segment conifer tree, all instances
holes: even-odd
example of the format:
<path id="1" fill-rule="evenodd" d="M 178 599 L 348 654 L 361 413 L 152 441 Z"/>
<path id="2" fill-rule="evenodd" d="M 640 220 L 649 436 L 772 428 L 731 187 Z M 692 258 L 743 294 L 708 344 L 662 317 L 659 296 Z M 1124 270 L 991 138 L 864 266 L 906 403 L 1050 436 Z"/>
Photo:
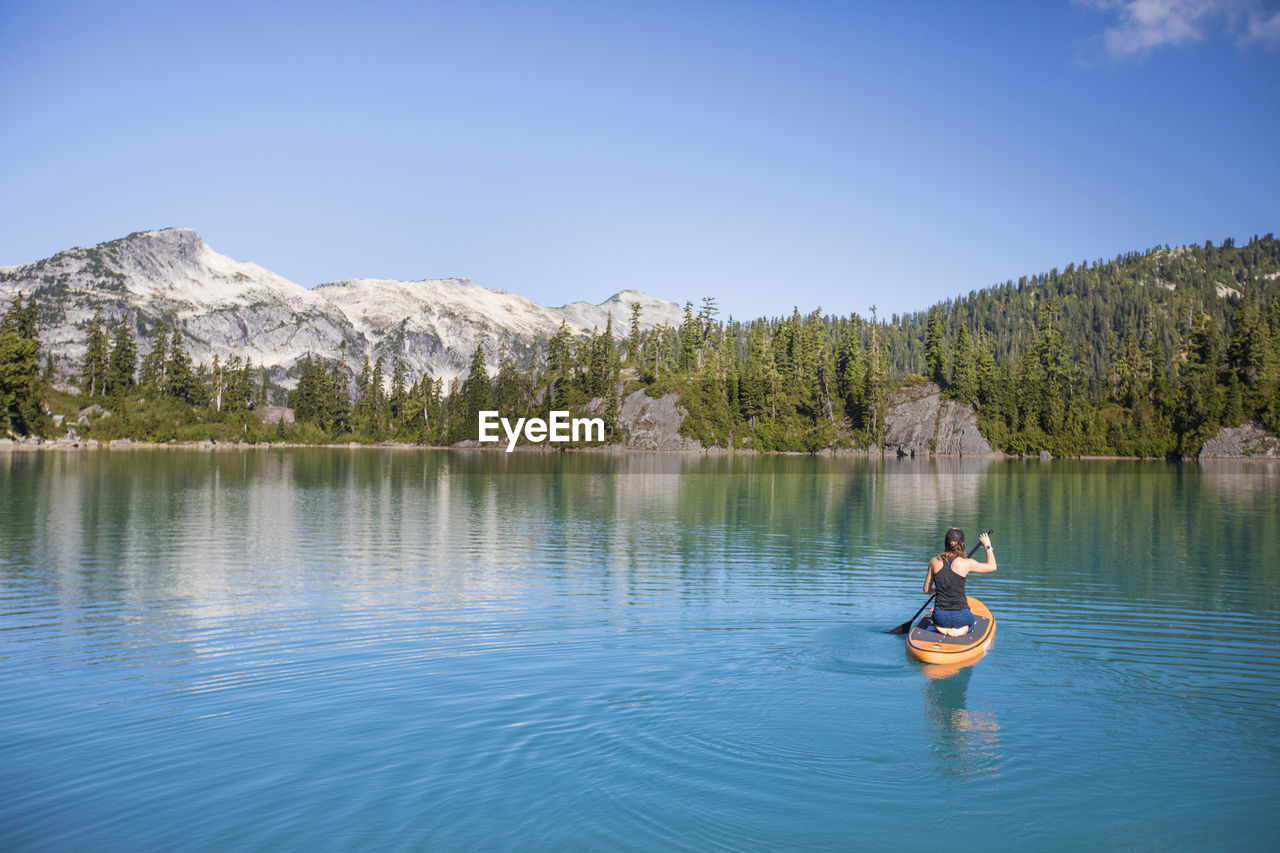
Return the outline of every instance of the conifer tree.
<path id="1" fill-rule="evenodd" d="M 370 391 L 373 412 L 380 415 L 384 411 L 386 399 L 384 384 L 384 373 L 383 358 L 380 354 L 375 361 L 371 378 L 371 386 Z"/>
<path id="2" fill-rule="evenodd" d="M 783 395 L 784 383 L 784 378 L 775 361 L 771 360 L 764 364 L 764 383 L 765 401 L 770 413 L 770 417 L 776 419 L 778 415 L 778 407 Z"/>
<path id="3" fill-rule="evenodd" d="M 405 417 L 406 399 L 406 368 L 402 359 L 398 355 L 393 362 L 390 397 L 389 402 L 391 417 L 398 423 Z"/>
<path id="4" fill-rule="evenodd" d="M 717 300 L 712 296 L 704 296 L 702 299 L 702 306 L 699 311 L 698 315 L 702 333 L 702 343 L 705 344 L 708 340 L 712 330 L 716 324 L 714 319 L 718 312 Z"/>
<path id="5" fill-rule="evenodd" d="M 1265 406 L 1265 397 L 1276 380 L 1277 360 L 1267 323 L 1260 306 L 1254 299 L 1246 299 L 1240 305 L 1235 318 L 1235 327 L 1227 350 L 1228 364 L 1241 383 L 1244 403 L 1251 412 Z"/>
<path id="6" fill-rule="evenodd" d="M 727 388 L 736 390 L 736 354 L 734 332 L 736 325 L 730 316 L 729 323 L 719 336 L 716 357 L 717 364 L 715 369 L 717 378 L 725 381 Z M 735 374 L 732 382 L 728 381 L 731 374 Z"/>
<path id="7" fill-rule="evenodd" d="M 379 355 L 374 362 L 370 378 L 365 416 L 366 420 L 365 426 L 371 433 L 373 438 L 380 440 L 385 438 L 389 414 L 384 384 L 383 356 Z"/>
<path id="8" fill-rule="evenodd" d="M 861 395 L 864 385 L 863 370 L 865 366 L 860 357 L 859 344 L 855 331 L 850 325 L 846 327 L 837 347 L 835 360 L 836 382 L 837 391 L 846 414 L 852 417 L 861 400 Z"/>
<path id="9" fill-rule="evenodd" d="M 684 309 L 684 317 L 679 332 L 680 345 L 678 366 L 680 371 L 688 373 L 696 371 L 699 366 L 699 358 L 702 339 L 701 323 L 692 310 L 692 302 L 686 302 Z"/>
<path id="10" fill-rule="evenodd" d="M 293 409 L 296 419 L 300 421 L 309 421 L 317 418 L 319 413 L 318 396 L 321 387 L 316 364 L 310 353 L 306 353 L 297 363 L 298 380 L 293 390 L 289 392 L 286 402 L 289 407 Z"/>
<path id="11" fill-rule="evenodd" d="M 299 379 L 297 385 L 288 398 L 288 405 L 294 409 L 297 420 L 314 422 L 324 431 L 335 436 L 346 431 L 349 425 L 351 407 L 346 375 L 340 363 L 336 361 L 330 362 L 307 354 L 299 363 Z"/>
<path id="12" fill-rule="evenodd" d="M 0 429 L 13 431 L 20 434 L 37 433 L 42 429 L 44 420 L 39 403 L 40 394 L 39 377 L 40 353 L 37 324 L 37 309 L 34 299 L 26 301 L 20 293 L 0 320 Z"/>
<path id="13" fill-rule="evenodd" d="M 225 388 L 224 379 L 224 370 L 220 360 L 219 354 L 215 353 L 213 357 L 211 374 L 212 388 L 212 394 L 215 411 L 222 411 L 222 401 Z"/>
<path id="14" fill-rule="evenodd" d="M 500 353 L 498 373 L 495 378 L 493 391 L 494 407 L 504 417 L 525 416 L 526 403 L 524 391 L 526 382 L 509 350 L 504 347 Z"/>
<path id="15" fill-rule="evenodd" d="M 147 355 L 143 358 L 139 375 L 139 384 L 155 392 L 162 393 L 167 381 L 166 370 L 168 359 L 168 332 L 162 327 L 157 329 L 152 337 L 151 348 Z"/>
<path id="16" fill-rule="evenodd" d="M 371 417 L 374 409 L 373 374 L 371 365 L 367 352 L 363 358 L 362 367 L 356 381 L 356 400 L 354 410 L 355 414 L 360 418 L 366 419 Z"/>
<path id="17" fill-rule="evenodd" d="M 322 426 L 336 436 L 350 430 L 352 410 L 348 375 L 339 361 L 335 360 L 322 365 L 322 386 L 320 398 Z"/>
<path id="18" fill-rule="evenodd" d="M 980 406 L 994 418 L 1007 422 L 1009 414 L 1008 385 L 1007 374 L 999 368 L 992 351 L 991 343 L 984 328 L 980 328 L 977 343 L 975 349 L 977 396 Z"/>
<path id="19" fill-rule="evenodd" d="M 884 360 L 882 355 L 876 315 L 876 307 L 872 305 L 871 342 L 867 354 L 866 367 L 864 373 L 864 404 L 865 408 L 864 423 L 868 433 L 874 443 L 879 444 L 882 440 L 884 428 L 884 416 L 887 405 L 886 398 Z"/>
<path id="20" fill-rule="evenodd" d="M 642 310 L 642 305 L 639 301 L 630 303 L 629 308 L 630 312 L 627 343 L 627 363 L 635 365 L 640 363 L 641 355 L 642 334 L 640 329 Z"/>
<path id="21" fill-rule="evenodd" d="M 1184 455 L 1196 455 L 1204 441 L 1219 427 L 1223 411 L 1223 396 L 1217 385 L 1217 375 L 1222 352 L 1221 335 L 1212 318 L 1202 313 L 1193 321 L 1186 373 L 1182 381 L 1182 403 L 1176 414 L 1174 426 L 1179 435 L 1180 452 Z"/>
<path id="22" fill-rule="evenodd" d="M 799 379 L 800 368 L 798 335 L 802 320 L 798 307 L 793 307 L 793 313 L 791 317 L 779 323 L 777 329 L 773 335 L 769 347 L 775 367 L 780 376 L 791 383 Z"/>
<path id="23" fill-rule="evenodd" d="M 820 407 L 828 421 L 835 421 L 835 407 L 833 403 L 834 391 L 836 383 L 835 376 L 834 355 L 830 349 L 824 347 L 818 351 L 818 361 L 815 373 L 817 398 Z"/>
<path id="24" fill-rule="evenodd" d="M 90 398 L 104 395 L 106 391 L 106 380 L 109 357 L 109 339 L 105 329 L 105 321 L 101 313 L 97 313 L 92 319 L 86 332 L 86 349 L 81 364 L 81 383 Z"/>
<path id="25" fill-rule="evenodd" d="M 189 355 L 186 353 L 180 331 L 174 328 L 168 346 L 168 359 L 165 365 L 165 385 L 162 392 L 167 396 L 182 401 L 194 406 L 201 405 L 206 401 L 206 394 Z"/>
<path id="26" fill-rule="evenodd" d="M 255 379 L 256 373 L 248 359 L 243 359 L 237 355 L 236 360 L 236 369 L 234 389 L 236 406 L 238 411 L 250 410 L 256 407 L 258 395 L 255 385 Z"/>
<path id="27" fill-rule="evenodd" d="M 929 311 L 925 346 L 926 376 L 931 380 L 945 387 L 946 378 L 945 343 L 939 308 L 935 305 Z"/>
<path id="28" fill-rule="evenodd" d="M 765 333 L 765 326 L 761 321 L 752 325 L 748 340 L 747 359 L 738 377 L 738 398 L 740 415 L 751 427 L 755 426 L 757 417 L 764 413 L 766 405 L 765 396 L 765 364 L 767 356 Z"/>
<path id="29" fill-rule="evenodd" d="M 592 397 L 603 397 L 612 388 L 618 370 L 617 357 L 612 334 L 612 317 L 608 315 L 604 332 L 598 335 L 593 331 L 589 347 L 589 359 L 587 369 L 587 394 Z"/>
<path id="30" fill-rule="evenodd" d="M 106 374 L 106 383 L 109 393 L 120 394 L 135 385 L 135 372 L 137 365 L 137 349 L 127 323 L 123 318 L 115 326 Z"/>
<path id="31" fill-rule="evenodd" d="M 257 374 L 257 381 L 255 385 L 254 402 L 254 408 L 260 408 L 269 405 L 268 380 L 268 372 L 264 367 L 260 359 Z M 282 421 L 277 422 L 282 428 Z"/>
<path id="32" fill-rule="evenodd" d="M 1040 387 L 1031 393 L 1038 393 L 1041 428 L 1051 435 L 1060 434 L 1066 421 L 1067 412 L 1069 367 L 1065 344 L 1060 329 L 1060 309 L 1056 302 L 1050 301 L 1043 304 L 1037 320 L 1038 336 L 1034 357 L 1039 361 L 1039 375 Z"/>
<path id="33" fill-rule="evenodd" d="M 1019 360 L 1015 381 L 1016 406 L 1018 418 L 1015 427 L 1021 433 L 1039 433 L 1043 419 L 1042 404 L 1047 395 L 1045 391 L 1046 385 L 1043 368 L 1039 353 L 1033 349 L 1025 351 Z M 1037 450 L 1044 448 L 1037 446 L 1030 449 Z"/>
<path id="34" fill-rule="evenodd" d="M 215 407 L 221 406 L 219 410 L 235 412 L 249 410 L 255 403 L 254 372 L 248 362 L 237 355 L 227 360 L 225 364 L 218 365 L 216 358 L 213 373 L 213 382 L 215 390 L 221 388 L 222 398 L 220 402 L 215 402 Z"/>
<path id="35" fill-rule="evenodd" d="M 966 327 L 961 325 L 956 335 L 952 365 L 952 378 L 950 384 L 953 396 L 964 401 L 972 401 L 977 395 L 978 384 L 976 359 L 971 338 Z"/>
<path id="36" fill-rule="evenodd" d="M 1236 373 L 1232 372 L 1228 374 L 1227 384 L 1223 404 L 1222 425 L 1229 427 L 1239 426 L 1244 421 L 1244 411 L 1241 384 Z"/>
<path id="37" fill-rule="evenodd" d="M 617 434 L 620 409 L 619 393 L 612 387 L 606 392 L 606 407 L 604 416 L 606 438 L 612 438 Z"/>
<path id="38" fill-rule="evenodd" d="M 566 321 L 562 321 L 561 325 L 549 341 L 547 347 L 547 364 L 549 396 L 547 408 L 555 408 L 561 404 L 567 395 L 568 385 L 572 377 L 571 344 L 573 340 Z"/>
<path id="39" fill-rule="evenodd" d="M 492 391 L 486 367 L 485 355 L 482 346 L 477 344 L 471 360 L 468 375 L 461 388 L 461 394 L 463 406 L 463 434 L 470 438 L 475 438 L 479 411 L 492 409 Z"/>
<path id="40" fill-rule="evenodd" d="M 433 442 L 438 443 L 443 442 L 445 437 L 446 415 L 444 408 L 444 385 L 443 378 L 436 378 L 430 383 L 430 390 L 424 405 L 424 411 L 430 424 L 429 433 Z"/>

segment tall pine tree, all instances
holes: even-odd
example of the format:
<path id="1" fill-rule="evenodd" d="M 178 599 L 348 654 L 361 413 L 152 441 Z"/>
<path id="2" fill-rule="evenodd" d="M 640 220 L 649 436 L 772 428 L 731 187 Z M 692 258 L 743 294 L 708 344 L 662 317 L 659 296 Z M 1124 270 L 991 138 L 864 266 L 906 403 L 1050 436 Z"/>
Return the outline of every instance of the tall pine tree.
<path id="1" fill-rule="evenodd" d="M 0 428 L 23 435 L 39 433 L 45 424 L 39 403 L 40 346 L 38 338 L 36 306 L 34 300 L 25 300 L 20 293 L 0 321 Z"/>
<path id="2" fill-rule="evenodd" d="M 86 331 L 85 350 L 80 372 L 83 391 L 91 398 L 106 394 L 106 383 L 110 349 L 109 340 L 105 327 L 105 319 L 101 313 L 96 313 L 92 319 Z"/>
<path id="3" fill-rule="evenodd" d="M 137 349 L 127 322 L 122 318 L 115 327 L 106 373 L 106 382 L 108 393 L 120 395 L 135 385 L 135 372 L 137 365 Z"/>

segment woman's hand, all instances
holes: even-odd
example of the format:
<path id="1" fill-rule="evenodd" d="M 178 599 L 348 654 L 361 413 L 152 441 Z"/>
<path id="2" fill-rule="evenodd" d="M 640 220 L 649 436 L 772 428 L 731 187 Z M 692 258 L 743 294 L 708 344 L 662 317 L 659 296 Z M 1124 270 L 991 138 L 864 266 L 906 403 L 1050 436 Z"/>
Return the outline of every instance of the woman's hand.
<path id="1" fill-rule="evenodd" d="M 981 543 L 985 549 L 985 563 L 979 563 L 971 559 L 967 570 L 982 573 L 989 573 L 997 571 L 996 559 L 992 547 L 989 534 L 984 531 L 979 538 Z"/>

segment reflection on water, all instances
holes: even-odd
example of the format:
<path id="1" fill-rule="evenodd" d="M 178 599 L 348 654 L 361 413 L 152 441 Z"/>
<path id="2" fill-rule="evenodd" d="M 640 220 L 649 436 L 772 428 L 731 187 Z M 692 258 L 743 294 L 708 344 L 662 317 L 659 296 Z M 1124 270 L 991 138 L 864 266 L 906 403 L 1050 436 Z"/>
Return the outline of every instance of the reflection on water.
<path id="1" fill-rule="evenodd" d="M 1087 846 L 1247 846 L 1280 830 L 1273 804 L 1280 795 L 1280 568 L 1280 490 L 1274 466 L 654 454 L 452 452 L 350 448 L 0 454 L 0 833 L 7 849 L 364 846 L 452 849 L 577 848 L 883 849 L 909 826 L 937 838 L 962 812 L 918 808 L 918 793 L 964 781 L 977 796 L 963 806 L 964 827 L 1004 848 L 1050 848 L 1066 836 Z M 916 665 L 885 630 L 920 607 L 923 568 L 949 526 L 994 530 L 1001 570 L 970 585 L 1000 619 L 1001 642 L 979 664 L 954 671 Z M 1148 782 L 1157 776 L 1173 790 L 1158 821 L 1149 818 Z M 1052 793 L 1043 785 L 1042 768 L 1056 768 Z"/>
<path id="2" fill-rule="evenodd" d="M 1248 461 L 1218 460 L 1199 462 L 1197 466 L 1207 487 L 1224 498 L 1246 501 L 1270 498 L 1280 492 L 1280 459 L 1270 460 L 1252 460 Z"/>
<path id="3" fill-rule="evenodd" d="M 934 733 L 937 758 L 942 773 L 972 778 L 998 776 L 1002 761 L 999 725 L 993 712 L 986 710 L 973 710 L 968 707 L 967 691 L 975 669 L 975 665 L 961 666 L 927 665 L 923 668 L 924 680 L 925 715 Z"/>

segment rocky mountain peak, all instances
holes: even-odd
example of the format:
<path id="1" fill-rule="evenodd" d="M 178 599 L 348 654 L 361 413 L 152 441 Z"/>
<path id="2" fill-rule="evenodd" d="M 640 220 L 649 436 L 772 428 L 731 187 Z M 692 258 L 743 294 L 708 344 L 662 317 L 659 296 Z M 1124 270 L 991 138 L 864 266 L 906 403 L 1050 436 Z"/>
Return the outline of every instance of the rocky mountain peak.
<path id="1" fill-rule="evenodd" d="M 135 232 L 114 242 L 133 256 L 137 257 L 149 255 L 166 257 L 192 265 L 198 264 L 201 254 L 207 247 L 201 236 L 189 228 L 165 228 L 151 231 Z M 114 244 L 103 244 L 108 247 Z"/>
<path id="2" fill-rule="evenodd" d="M 34 263 L 0 269 L 0 312 L 21 292 L 37 301 L 43 346 L 66 377 L 74 374 L 83 355 L 86 330 L 98 313 L 112 326 L 122 322 L 133 329 L 143 355 L 151 349 L 153 336 L 177 329 L 194 361 L 205 364 L 237 357 L 276 371 L 280 384 L 293 384 L 286 372 L 306 355 L 342 359 L 354 372 L 365 359 L 403 360 L 412 378 L 428 375 L 450 381 L 466 373 L 474 348 L 481 347 L 493 374 L 503 351 L 525 358 L 565 321 L 576 334 L 587 335 L 613 317 L 615 334 L 624 334 L 630 302 L 643 302 L 642 328 L 680 321 L 681 307 L 638 291 L 624 291 L 597 305 L 582 301 L 551 309 L 511 292 L 487 289 L 464 278 L 431 279 L 409 282 L 363 279 L 334 282 L 309 290 L 255 264 L 232 259 L 211 249 L 194 230 L 181 227 L 138 232 L 87 248 L 75 248 Z"/>

